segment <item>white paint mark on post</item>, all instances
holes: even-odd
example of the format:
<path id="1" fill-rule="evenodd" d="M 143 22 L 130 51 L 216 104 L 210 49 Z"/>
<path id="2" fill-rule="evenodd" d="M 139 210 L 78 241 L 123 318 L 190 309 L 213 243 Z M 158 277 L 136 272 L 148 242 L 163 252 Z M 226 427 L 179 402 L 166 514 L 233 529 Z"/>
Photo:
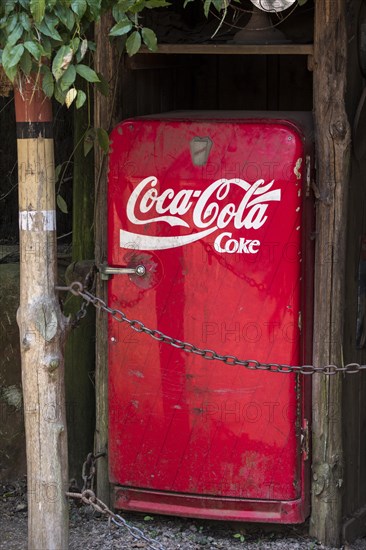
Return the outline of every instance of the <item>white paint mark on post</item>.
<path id="1" fill-rule="evenodd" d="M 19 224 L 20 230 L 27 231 L 33 231 L 37 232 L 46 231 L 56 231 L 56 214 L 55 210 L 49 210 L 31 211 L 25 210 L 27 211 L 19 211 Z"/>

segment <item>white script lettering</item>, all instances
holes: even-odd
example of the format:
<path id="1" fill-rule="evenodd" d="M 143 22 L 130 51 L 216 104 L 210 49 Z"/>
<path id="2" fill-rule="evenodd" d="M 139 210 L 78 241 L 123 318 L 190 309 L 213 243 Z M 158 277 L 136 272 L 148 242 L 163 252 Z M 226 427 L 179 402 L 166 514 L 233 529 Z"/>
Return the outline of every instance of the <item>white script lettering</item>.
<path id="1" fill-rule="evenodd" d="M 252 184 L 242 179 L 237 178 L 229 179 L 222 178 L 215 181 L 203 190 L 184 189 L 177 192 L 169 188 L 160 193 L 158 189 L 158 179 L 154 176 L 148 176 L 139 183 L 129 197 L 126 210 L 127 218 L 132 224 L 141 225 L 152 223 L 165 223 L 173 227 L 178 226 L 199 230 L 189 235 L 184 235 L 160 237 L 145 236 L 121 230 L 120 237 L 120 244 L 123 248 L 127 243 L 131 243 L 134 237 L 138 238 L 139 249 L 162 249 L 181 246 L 198 240 L 214 232 L 226 228 L 231 222 L 236 229 L 260 229 L 268 220 L 267 211 L 270 202 L 281 200 L 281 189 L 272 189 L 274 179 L 266 184 L 262 178 Z M 257 254 L 260 241 L 243 238 L 233 239 L 231 233 L 224 232 L 216 238 L 215 245 L 217 251 L 229 253 Z M 236 197 L 239 188 L 241 195 L 241 199 L 230 202 L 229 194 L 233 188 L 236 192 Z M 193 228 L 183 217 L 189 213 L 193 223 Z"/>

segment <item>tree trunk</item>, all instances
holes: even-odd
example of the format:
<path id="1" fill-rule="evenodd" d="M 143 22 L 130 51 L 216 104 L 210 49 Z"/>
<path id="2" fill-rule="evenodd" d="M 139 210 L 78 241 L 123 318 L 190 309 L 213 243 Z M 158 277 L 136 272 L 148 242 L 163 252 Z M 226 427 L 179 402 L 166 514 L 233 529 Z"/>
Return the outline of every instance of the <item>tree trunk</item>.
<path id="1" fill-rule="evenodd" d="M 314 71 L 314 101 L 317 165 L 317 178 L 318 192 L 317 211 L 314 336 L 314 365 L 342 364 L 345 258 L 346 217 L 347 213 L 347 193 L 349 181 L 350 151 L 350 128 L 345 109 L 347 54 L 347 43 L 345 9 L 345 0 L 317 0 L 315 4 Z M 310 527 L 311 534 L 327 545 L 338 546 L 340 542 L 342 511 L 343 461 L 342 428 L 342 387 L 343 379 L 341 375 L 331 376 L 313 375 L 313 461 L 312 512 Z"/>
<path id="2" fill-rule="evenodd" d="M 118 63 L 119 55 L 106 38 L 113 23 L 112 15 L 108 14 L 102 17 L 95 27 L 95 33 L 96 41 L 95 70 L 102 73 L 109 84 L 109 94 L 107 98 L 96 91 L 95 95 L 94 126 L 110 131 L 114 123 L 113 117 L 115 110 L 114 102 L 116 87 L 118 80 Z M 97 310 L 96 317 L 96 423 L 95 452 L 106 450 L 108 445 L 108 357 L 107 334 L 107 319 L 104 312 Z M 95 199 L 96 203 L 95 216 L 95 257 L 97 266 L 106 261 L 107 255 L 107 158 L 98 146 L 95 151 L 95 168 L 96 186 Z M 108 457 L 98 459 L 97 488 L 98 497 L 105 502 L 109 501 Z M 97 284 L 97 296 L 107 301 L 107 284 L 98 277 Z"/>
<path id="3" fill-rule="evenodd" d="M 52 113 L 50 101 L 39 90 L 33 92 L 34 82 L 22 80 L 15 91 L 15 102 L 17 130 L 19 189 L 20 265 L 20 306 L 17 317 L 20 333 L 23 393 L 26 437 L 29 523 L 28 547 L 32 550 L 62 550 L 68 548 L 68 508 L 65 493 L 68 484 L 67 435 L 65 412 L 63 349 L 65 337 L 66 320 L 61 312 L 55 291 L 57 258 L 56 253 L 56 242 L 54 148 L 52 136 Z"/>

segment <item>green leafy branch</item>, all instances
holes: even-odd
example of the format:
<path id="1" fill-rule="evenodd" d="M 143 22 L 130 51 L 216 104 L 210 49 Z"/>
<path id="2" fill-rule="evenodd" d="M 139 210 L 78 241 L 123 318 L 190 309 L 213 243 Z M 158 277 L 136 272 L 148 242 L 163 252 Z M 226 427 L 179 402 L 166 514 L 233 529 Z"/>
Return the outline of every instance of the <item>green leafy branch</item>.
<path id="1" fill-rule="evenodd" d="M 152 51 L 157 50 L 157 39 L 154 31 L 141 24 L 141 12 L 145 9 L 161 8 L 171 5 L 167 0 L 0 0 L 0 64 L 9 80 L 14 83 L 17 78 L 35 76 L 35 82 L 40 84 L 47 98 L 54 97 L 60 103 L 69 106 L 73 104 L 78 108 L 82 107 L 86 101 L 86 93 L 77 85 L 78 77 L 96 85 L 102 93 L 106 86 L 101 75 L 96 73 L 90 65 L 96 44 L 88 38 L 92 26 L 104 12 L 111 9 L 115 22 L 109 33 L 110 38 L 120 38 L 129 56 L 135 55 L 143 44 Z M 225 18 L 228 6 L 240 0 L 199 0 L 203 5 L 204 12 L 207 17 L 212 7 L 222 14 L 222 22 Z M 185 7 L 195 0 L 184 0 Z M 302 5 L 308 0 L 298 0 L 298 5 Z"/>
<path id="2" fill-rule="evenodd" d="M 112 28 L 109 35 L 113 37 L 119 37 L 128 35 L 125 45 L 128 55 L 131 56 L 138 52 L 143 42 L 151 51 L 157 51 L 157 38 L 154 31 L 139 24 L 139 14 L 144 9 L 150 9 L 169 6 L 171 4 L 165 0 L 120 0 L 113 5 L 112 13 L 116 23 Z"/>
<path id="3" fill-rule="evenodd" d="M 86 102 L 86 93 L 77 87 L 77 76 L 102 88 L 106 86 L 102 78 L 85 60 L 95 51 L 95 43 L 86 37 L 92 24 L 100 18 L 101 14 L 111 8 L 116 23 L 110 31 L 110 37 L 118 37 L 122 36 L 126 37 L 125 47 L 129 55 L 134 55 L 143 43 L 151 50 L 156 50 L 157 46 L 156 36 L 154 32 L 140 24 L 139 15 L 144 8 L 150 9 L 170 5 L 166 0 L 6 0 L 2 0 L 0 7 L 0 62 L 6 75 L 11 82 L 22 76 L 37 75 L 35 80 L 40 82 L 45 95 L 50 98 L 54 97 L 60 103 L 69 106 L 74 103 L 78 109 Z"/>

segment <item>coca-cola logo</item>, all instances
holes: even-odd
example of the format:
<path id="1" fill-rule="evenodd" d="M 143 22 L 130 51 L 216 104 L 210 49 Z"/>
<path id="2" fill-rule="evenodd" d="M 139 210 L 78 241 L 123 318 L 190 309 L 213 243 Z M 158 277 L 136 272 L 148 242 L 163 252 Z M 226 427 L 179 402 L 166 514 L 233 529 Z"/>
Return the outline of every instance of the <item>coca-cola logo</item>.
<path id="1" fill-rule="evenodd" d="M 242 179 L 219 179 L 215 181 L 204 190 L 185 189 L 177 191 L 171 188 L 166 189 L 160 193 L 158 186 L 158 179 L 154 176 L 148 176 L 139 183 L 131 194 L 127 202 L 126 213 L 128 220 L 136 226 L 157 223 L 165 223 L 172 227 L 183 227 L 191 230 L 191 234 L 171 236 L 154 236 L 144 235 L 120 229 L 120 247 L 125 248 L 132 248 L 146 250 L 160 250 L 178 247 L 192 243 L 217 231 L 227 228 L 231 224 L 236 229 L 257 230 L 265 224 L 268 218 L 267 211 L 270 202 L 281 200 L 281 189 L 272 189 L 275 180 L 266 183 L 262 178 L 251 184 Z M 214 246 L 218 252 L 235 253 L 247 253 L 254 254 L 258 252 L 260 245 L 260 241 L 246 238 L 233 239 L 231 231 L 226 231 L 217 236 Z M 241 201 L 229 202 L 228 198 L 230 191 L 234 187 L 244 190 Z M 187 218 L 192 221 L 188 223 Z"/>

